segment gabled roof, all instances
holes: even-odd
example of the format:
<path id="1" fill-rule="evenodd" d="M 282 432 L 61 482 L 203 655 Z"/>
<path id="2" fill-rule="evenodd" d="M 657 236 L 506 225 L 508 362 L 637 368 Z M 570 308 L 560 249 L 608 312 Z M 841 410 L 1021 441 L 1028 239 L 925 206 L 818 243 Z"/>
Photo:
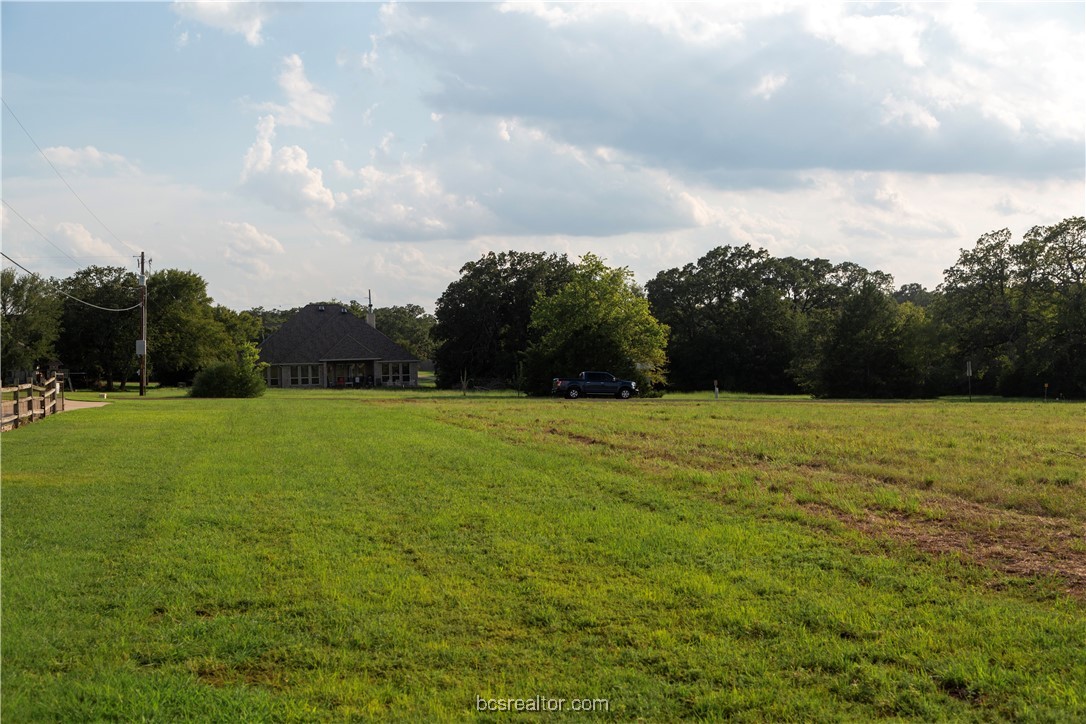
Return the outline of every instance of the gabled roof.
<path id="1" fill-rule="evenodd" d="M 309 304 L 264 341 L 260 350 L 260 360 L 272 364 L 308 364 L 334 360 L 373 360 L 416 361 L 414 357 L 401 346 L 363 320 L 338 305 Z"/>

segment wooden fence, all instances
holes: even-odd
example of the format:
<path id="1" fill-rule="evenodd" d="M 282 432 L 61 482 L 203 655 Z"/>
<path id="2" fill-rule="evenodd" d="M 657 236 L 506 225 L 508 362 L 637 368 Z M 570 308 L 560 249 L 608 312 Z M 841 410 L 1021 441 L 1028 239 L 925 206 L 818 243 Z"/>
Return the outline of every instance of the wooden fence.
<path id="1" fill-rule="evenodd" d="M 40 384 L 27 384 L 0 388 L 0 399 L 2 399 L 2 418 L 0 418 L 0 429 L 8 430 L 22 426 L 64 410 L 64 395 L 63 388 L 56 377 L 52 377 Z"/>

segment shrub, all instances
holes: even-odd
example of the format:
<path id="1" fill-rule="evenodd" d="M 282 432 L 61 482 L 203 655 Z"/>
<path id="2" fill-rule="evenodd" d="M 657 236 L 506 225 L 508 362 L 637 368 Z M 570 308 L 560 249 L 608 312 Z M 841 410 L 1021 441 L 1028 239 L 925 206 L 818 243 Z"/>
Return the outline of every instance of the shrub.
<path id="1" fill-rule="evenodd" d="M 196 375 L 190 393 L 192 397 L 222 398 L 249 398 L 261 396 L 266 390 L 265 382 L 259 370 L 247 365 L 227 362 L 213 365 L 202 370 Z"/>

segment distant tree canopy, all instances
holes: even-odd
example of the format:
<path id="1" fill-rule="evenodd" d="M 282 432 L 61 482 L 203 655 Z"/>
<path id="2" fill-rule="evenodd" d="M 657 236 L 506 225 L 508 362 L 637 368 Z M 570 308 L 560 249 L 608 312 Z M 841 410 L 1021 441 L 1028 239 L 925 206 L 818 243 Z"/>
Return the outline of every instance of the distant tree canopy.
<path id="1" fill-rule="evenodd" d="M 504 383 L 542 390 L 551 376 L 598 368 L 654 385 L 666 381 L 674 389 L 711 389 L 714 379 L 725 390 L 775 393 L 804 392 L 827 397 L 910 397 L 965 393 L 967 364 L 971 365 L 974 393 L 1037 396 L 1086 398 L 1086 219 L 1074 216 L 1051 226 L 1035 226 L 1017 243 L 1007 229 L 986 233 L 947 270 L 935 291 L 914 283 L 895 288 L 892 276 L 848 262 L 834 264 L 824 259 L 777 258 L 751 246 L 718 246 L 693 263 L 660 272 L 640 290 L 627 269 L 612 269 L 590 253 L 574 264 L 565 255 L 534 252 L 492 252 L 465 264 L 429 314 L 416 304 L 375 309 L 377 327 L 420 359 L 434 359 L 439 387 L 454 387 L 465 377 L 475 384 Z M 0 285 L 0 364 L 5 373 L 29 371 L 56 358 L 91 384 L 124 385 L 136 372 L 140 310 L 104 311 L 133 307 L 139 300 L 138 278 L 124 268 L 91 266 L 57 282 L 4 269 Z M 148 277 L 149 356 L 152 378 L 169 384 L 188 380 L 210 365 L 238 360 L 298 311 L 254 309 L 240 313 L 213 304 L 203 279 L 194 272 L 166 269 Z M 343 305 L 365 318 L 366 309 L 352 301 Z"/>
<path id="2" fill-rule="evenodd" d="M 946 271 L 940 297 L 933 305 L 935 317 L 944 327 L 950 352 L 958 360 L 971 360 L 975 372 L 974 383 L 980 391 L 1009 395 L 1038 395 L 1044 383 L 1050 384 L 1052 393 L 1080 397 L 1086 394 L 1086 218 L 1072 217 L 1052 226 L 1036 226 L 1016 245 L 1007 229 L 983 235 L 972 250 L 963 250 L 957 263 Z"/>
<path id="3" fill-rule="evenodd" d="M 165 384 L 191 382 L 199 370 L 216 363 L 235 361 L 239 350 L 258 330 L 258 322 L 250 315 L 215 306 L 207 293 L 205 280 L 194 272 L 166 268 L 147 277 L 148 331 L 148 371 L 152 380 Z M 120 267 L 92 267 L 83 269 L 56 284 L 70 296 L 63 298 L 56 347 L 59 358 L 70 371 L 82 374 L 78 381 L 111 389 L 118 382 L 123 390 L 138 370 L 139 360 L 135 353 L 136 341 L 140 336 L 140 308 L 117 312 L 105 310 L 133 308 L 140 300 L 139 282 L 135 274 Z M 81 300 L 106 309 L 95 308 L 76 300 Z"/>
<path id="4" fill-rule="evenodd" d="M 281 310 L 277 309 L 266 309 L 262 307 L 254 307 L 242 313 L 248 315 L 256 321 L 256 335 L 250 340 L 260 344 L 269 336 L 279 330 L 283 325 L 287 321 L 300 311 L 302 307 Z"/>
<path id="5" fill-rule="evenodd" d="M 376 308 L 374 312 L 376 328 L 394 341 L 402 346 L 418 360 L 432 360 L 435 346 L 430 332 L 436 323 L 436 318 L 418 305 L 409 304 L 407 305 Z"/>
<path id="6" fill-rule="evenodd" d="M 52 283 L 36 276 L 23 274 L 19 276 L 13 268 L 4 268 L 0 277 L 0 366 L 6 379 L 30 373 L 37 367 L 46 365 L 55 354 L 55 345 L 59 332 L 59 322 L 62 305 Z"/>
<path id="7" fill-rule="evenodd" d="M 59 282 L 60 286 L 69 296 L 64 298 L 57 352 L 61 360 L 71 371 L 83 373 L 87 382 L 102 382 L 110 390 L 118 380 L 123 388 L 137 367 L 135 344 L 139 337 L 141 313 L 138 307 L 121 312 L 111 312 L 106 309 L 126 309 L 139 303 L 140 298 L 138 277 L 122 267 L 90 266 Z M 81 304 L 77 299 L 105 308 L 101 309 Z"/>
<path id="8" fill-rule="evenodd" d="M 933 292 L 911 283 L 894 290 L 892 277 L 848 262 L 834 265 L 823 259 L 776 258 L 752 247 L 718 247 L 693 264 L 661 272 L 645 286 L 654 314 L 673 329 L 668 350 L 672 385 L 680 389 L 708 389 L 716 379 L 725 389 L 756 392 L 804 391 L 829 397 L 909 397 L 964 393 L 966 362 L 973 366 L 975 392 L 1038 396 L 1048 382 L 1051 396 L 1086 397 L 1086 220 L 1076 216 L 1051 227 L 1035 227 L 1016 245 L 1007 229 L 985 234 L 944 273 L 944 283 Z"/>
<path id="9" fill-rule="evenodd" d="M 198 275 L 190 271 L 167 269 L 148 275 L 148 357 L 155 379 L 161 383 L 173 385 L 183 381 L 191 382 L 198 371 L 214 363 L 232 361 L 240 341 L 234 338 L 239 334 L 240 315 L 213 307 L 211 298 L 207 294 L 205 281 Z"/>
<path id="10" fill-rule="evenodd" d="M 521 363 L 530 343 L 538 338 L 539 330 L 531 328 L 532 311 L 538 297 L 552 295 L 573 277 L 573 265 L 565 255 L 524 252 L 490 252 L 476 261 L 469 262 L 460 269 L 461 277 L 451 283 L 436 303 L 436 322 L 431 333 L 435 345 L 434 356 L 437 383 L 441 388 L 459 385 L 462 375 L 477 382 L 512 381 L 519 376 Z"/>
<path id="11" fill-rule="evenodd" d="M 654 384 L 664 382 L 668 328 L 653 317 L 643 292 L 634 282 L 632 272 L 625 268 L 611 268 L 593 254 L 585 254 L 574 268 L 570 279 L 551 295 L 539 295 L 532 310 L 530 328 L 539 335 L 526 350 L 524 385 L 528 391 L 547 392 L 553 376 L 573 376 L 584 370 L 608 371 L 621 378 L 635 380 L 641 390 L 647 390 Z"/>

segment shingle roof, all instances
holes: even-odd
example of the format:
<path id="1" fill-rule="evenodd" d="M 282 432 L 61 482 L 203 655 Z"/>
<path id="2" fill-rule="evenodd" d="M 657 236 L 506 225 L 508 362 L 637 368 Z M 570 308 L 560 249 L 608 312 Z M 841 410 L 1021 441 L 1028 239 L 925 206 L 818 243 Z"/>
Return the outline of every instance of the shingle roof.
<path id="1" fill-rule="evenodd" d="M 363 320 L 339 306 L 311 304 L 301 310 L 264 341 L 260 350 L 260 359 L 270 364 L 303 364 L 334 360 L 372 360 L 415 361 L 414 357 L 401 346 Z"/>

